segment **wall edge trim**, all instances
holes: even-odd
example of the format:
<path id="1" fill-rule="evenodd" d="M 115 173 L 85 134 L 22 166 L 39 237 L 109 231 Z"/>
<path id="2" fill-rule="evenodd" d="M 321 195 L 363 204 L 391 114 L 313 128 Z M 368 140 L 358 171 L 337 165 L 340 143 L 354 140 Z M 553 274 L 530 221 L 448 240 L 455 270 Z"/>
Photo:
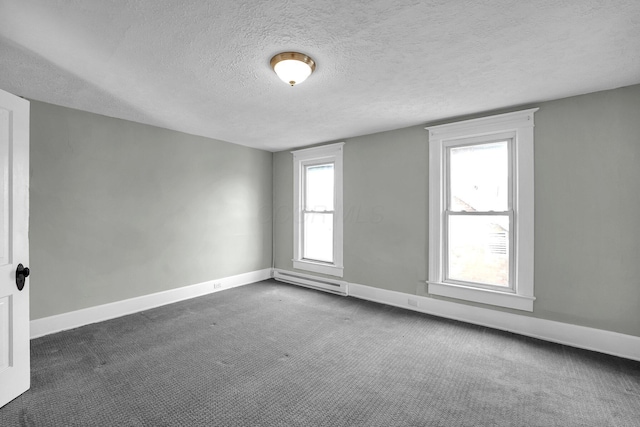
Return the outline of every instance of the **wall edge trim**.
<path id="1" fill-rule="evenodd" d="M 30 340 L 51 334 L 131 314 L 169 304 L 253 283 L 271 278 L 272 272 L 271 267 L 260 270 L 244 273 L 168 290 L 105 304 L 95 306 L 42 318 L 30 320 Z M 221 284 L 216 288 L 215 284 Z"/>
<path id="2" fill-rule="evenodd" d="M 357 298 L 398 307 L 428 314 L 501 330 L 569 346 L 633 360 L 640 361 L 640 337 L 588 327 L 494 310 L 416 295 L 387 290 L 354 283 L 348 283 L 348 295 Z M 410 300 L 418 306 L 408 305 Z"/>

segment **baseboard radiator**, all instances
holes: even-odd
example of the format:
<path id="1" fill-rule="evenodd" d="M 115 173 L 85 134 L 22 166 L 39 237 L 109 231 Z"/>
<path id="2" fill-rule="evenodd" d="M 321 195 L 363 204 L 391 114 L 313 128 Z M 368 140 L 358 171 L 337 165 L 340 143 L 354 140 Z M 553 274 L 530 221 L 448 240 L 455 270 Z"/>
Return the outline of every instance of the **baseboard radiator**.
<path id="1" fill-rule="evenodd" d="M 314 289 L 341 295 L 348 295 L 348 290 L 346 282 L 303 274 L 274 269 L 273 278 L 279 281 Z"/>

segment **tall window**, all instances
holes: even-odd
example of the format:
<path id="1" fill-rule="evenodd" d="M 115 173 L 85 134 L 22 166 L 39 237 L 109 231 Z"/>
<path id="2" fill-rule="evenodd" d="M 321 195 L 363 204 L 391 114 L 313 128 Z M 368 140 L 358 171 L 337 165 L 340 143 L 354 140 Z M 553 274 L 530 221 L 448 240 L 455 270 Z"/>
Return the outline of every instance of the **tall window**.
<path id="1" fill-rule="evenodd" d="M 294 268 L 342 277 L 343 273 L 342 256 L 342 158 L 343 142 L 314 148 L 293 151 L 294 169 Z"/>
<path id="2" fill-rule="evenodd" d="M 429 263 L 429 293 L 444 296 L 529 311 L 533 311 L 533 163 L 533 114 L 538 109 L 529 110 L 433 127 L 429 127 L 430 172 Z"/>
<path id="3" fill-rule="evenodd" d="M 333 234 L 335 214 L 334 207 L 334 182 L 335 162 L 324 163 L 318 164 L 308 164 L 304 165 L 302 193 L 303 202 L 302 213 L 302 260 L 330 263 L 334 262 Z"/>

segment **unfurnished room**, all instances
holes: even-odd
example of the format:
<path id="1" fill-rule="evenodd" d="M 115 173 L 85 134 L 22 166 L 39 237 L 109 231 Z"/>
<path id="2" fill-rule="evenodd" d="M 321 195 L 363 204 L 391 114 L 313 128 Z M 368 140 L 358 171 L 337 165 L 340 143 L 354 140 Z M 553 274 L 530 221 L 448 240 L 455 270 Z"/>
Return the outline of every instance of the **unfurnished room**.
<path id="1" fill-rule="evenodd" d="M 0 0 L 0 426 L 591 426 L 640 427 L 640 3 L 636 0 L 497 0 L 209 1 L 187 0 Z"/>

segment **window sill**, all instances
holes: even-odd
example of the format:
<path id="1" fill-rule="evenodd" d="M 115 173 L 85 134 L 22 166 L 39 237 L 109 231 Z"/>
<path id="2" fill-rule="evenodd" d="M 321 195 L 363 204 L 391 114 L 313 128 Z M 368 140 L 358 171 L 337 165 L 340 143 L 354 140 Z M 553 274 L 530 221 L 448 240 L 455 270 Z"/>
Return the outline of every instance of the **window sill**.
<path id="1" fill-rule="evenodd" d="M 343 267 L 339 267 L 334 265 L 319 263 L 303 260 L 293 260 L 293 268 L 296 269 L 314 272 L 339 277 L 343 277 Z"/>
<path id="2" fill-rule="evenodd" d="M 533 312 L 533 304 L 535 297 L 484 289 L 470 287 L 446 283 L 434 282 L 427 282 L 429 294 L 470 301 L 497 306 L 519 310 Z"/>

